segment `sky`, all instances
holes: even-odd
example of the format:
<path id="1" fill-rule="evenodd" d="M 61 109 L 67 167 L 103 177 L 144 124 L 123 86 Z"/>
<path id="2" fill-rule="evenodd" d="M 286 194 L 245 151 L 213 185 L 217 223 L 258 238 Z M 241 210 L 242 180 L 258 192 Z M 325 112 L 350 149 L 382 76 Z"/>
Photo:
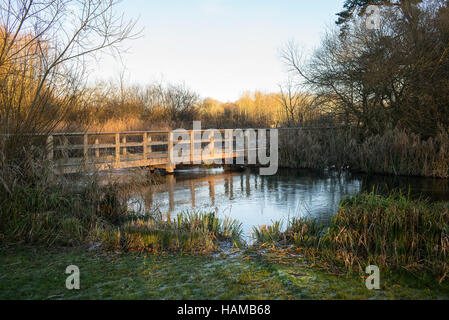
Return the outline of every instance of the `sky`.
<path id="1" fill-rule="evenodd" d="M 126 42 L 127 51 L 121 58 L 103 57 L 94 68 L 94 80 L 117 80 L 122 72 L 127 83 L 145 85 L 157 81 L 182 84 L 204 97 L 210 97 L 224 102 L 237 100 L 244 92 L 259 90 L 265 92 L 278 92 L 278 85 L 286 79 L 286 68 L 280 60 L 279 51 L 289 40 L 295 40 L 307 53 L 318 46 L 325 29 L 332 26 L 336 18 L 335 14 L 341 10 L 344 0 L 173 0 L 124 0 L 117 9 L 129 18 L 140 18 L 135 29 L 143 29 L 142 35 L 139 39 Z"/>

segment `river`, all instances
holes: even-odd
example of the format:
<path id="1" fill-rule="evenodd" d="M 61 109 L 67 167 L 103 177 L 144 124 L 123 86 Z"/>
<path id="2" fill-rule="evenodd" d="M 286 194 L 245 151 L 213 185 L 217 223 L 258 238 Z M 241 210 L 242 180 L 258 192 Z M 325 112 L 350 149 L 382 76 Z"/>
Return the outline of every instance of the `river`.
<path id="1" fill-rule="evenodd" d="M 273 176 L 261 176 L 255 171 L 248 170 L 244 172 L 226 172 L 220 168 L 210 169 L 198 168 L 189 170 L 178 170 L 176 174 L 163 177 L 163 184 L 149 188 L 134 198 L 130 203 L 134 210 L 143 212 L 149 208 L 158 208 L 162 213 L 169 212 L 174 215 L 187 210 L 215 212 L 220 216 L 228 216 L 242 222 L 244 236 L 247 237 L 254 226 L 271 224 L 275 220 L 283 221 L 284 228 L 289 217 L 300 216 L 310 216 L 326 223 L 336 211 L 339 203 L 346 196 L 353 195 L 375 189 L 382 194 L 393 189 L 400 189 L 414 198 L 423 197 L 433 201 L 449 200 L 449 180 L 406 177 L 371 176 L 360 174 L 347 173 L 339 174 L 335 172 L 303 170 L 279 170 L 278 174 Z"/>

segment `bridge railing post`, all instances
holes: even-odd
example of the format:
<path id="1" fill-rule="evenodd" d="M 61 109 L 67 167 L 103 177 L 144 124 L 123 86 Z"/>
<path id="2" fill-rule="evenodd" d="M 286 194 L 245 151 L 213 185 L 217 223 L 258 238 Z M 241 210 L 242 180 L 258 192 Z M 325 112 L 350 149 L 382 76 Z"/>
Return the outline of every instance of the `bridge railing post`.
<path id="1" fill-rule="evenodd" d="M 168 134 L 168 160 L 166 170 L 169 173 L 173 173 L 175 167 L 173 151 L 174 140 L 173 139 L 173 133 L 170 131 Z"/>
<path id="2" fill-rule="evenodd" d="M 117 133 L 115 135 L 115 161 L 117 167 L 120 162 L 120 135 L 121 134 Z"/>
<path id="3" fill-rule="evenodd" d="M 122 139 L 122 144 L 126 146 L 123 148 L 123 155 L 127 155 L 127 149 L 126 145 L 127 143 L 127 139 L 125 135 Z"/>
<path id="4" fill-rule="evenodd" d="M 69 157 L 68 152 L 68 148 L 69 142 L 67 136 L 63 136 L 62 138 L 63 142 L 63 147 L 62 151 L 63 157 L 64 159 L 68 159 Z"/>
<path id="5" fill-rule="evenodd" d="M 100 156 L 99 141 L 99 140 L 97 137 L 95 140 L 95 154 L 96 158 L 99 158 Z"/>
<path id="6" fill-rule="evenodd" d="M 249 132 L 247 129 L 244 134 L 244 158 L 245 158 L 247 162 L 249 158 Z"/>
<path id="7" fill-rule="evenodd" d="M 88 157 L 88 136 L 89 135 L 85 134 L 83 136 L 83 153 L 84 161 L 86 161 L 87 163 Z"/>
<path id="8" fill-rule="evenodd" d="M 212 159 L 215 159 L 215 136 L 214 131 L 211 131 L 210 136 L 210 155 Z"/>
<path id="9" fill-rule="evenodd" d="M 193 164 L 194 164 L 195 160 L 195 141 L 194 134 L 195 134 L 193 130 L 192 130 L 188 133 L 190 133 L 190 163 Z"/>
<path id="10" fill-rule="evenodd" d="M 152 140 L 152 136 L 149 134 L 147 134 L 147 150 L 150 155 L 153 151 L 152 144 L 151 146 Z"/>
<path id="11" fill-rule="evenodd" d="M 51 135 L 47 137 L 46 145 L 47 155 L 47 159 L 49 160 L 53 160 L 54 158 L 54 139 L 52 135 Z"/>
<path id="12" fill-rule="evenodd" d="M 148 145 L 148 136 L 146 131 L 144 134 L 143 132 L 143 139 L 142 137 L 143 143 L 143 159 L 145 160 L 147 159 Z"/>
<path id="13" fill-rule="evenodd" d="M 226 138 L 225 147 L 225 163 L 228 164 L 232 164 L 233 162 L 233 148 L 234 150 L 233 143 L 233 131 L 231 130 L 225 130 L 225 140 Z"/>

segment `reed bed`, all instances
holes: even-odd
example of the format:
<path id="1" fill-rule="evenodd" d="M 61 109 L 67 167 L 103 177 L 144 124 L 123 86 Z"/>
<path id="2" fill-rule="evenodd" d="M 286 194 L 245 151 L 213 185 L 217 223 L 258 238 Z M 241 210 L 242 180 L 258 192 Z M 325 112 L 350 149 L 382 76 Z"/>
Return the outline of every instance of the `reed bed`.
<path id="1" fill-rule="evenodd" d="M 64 178 L 60 177 L 54 181 L 50 181 L 46 184 L 39 183 L 31 184 L 17 183 L 6 187 L 8 191 L 0 194 L 0 240 L 9 243 L 23 243 L 40 244 L 49 246 L 56 245 L 79 245 L 95 240 L 95 235 L 102 229 L 119 225 L 126 220 L 129 214 L 124 196 L 129 190 L 129 185 L 112 182 L 104 185 L 100 184 L 98 177 L 86 175 L 81 177 Z"/>
<path id="2" fill-rule="evenodd" d="M 129 171 L 131 178 L 127 183 L 96 172 L 88 174 L 81 173 L 63 176 L 56 176 L 53 171 L 52 162 L 37 156 L 24 161 L 19 166 L 5 160 L 0 152 L 0 242 L 8 244 L 28 243 L 49 246 L 72 246 L 86 244 L 97 239 L 103 230 L 118 226 L 128 219 L 130 213 L 127 207 L 127 197 L 133 192 L 147 186 L 157 183 L 157 178 L 147 175 L 141 170 Z"/>
<path id="3" fill-rule="evenodd" d="M 327 129 L 303 130 L 298 133 L 287 131 L 280 134 L 280 143 L 279 163 L 281 167 L 323 169 L 330 168 L 370 173 L 410 176 L 449 178 L 449 132 L 442 130 L 433 138 L 423 139 L 418 135 L 397 129 L 388 129 L 382 134 L 365 137 L 359 132 L 353 128 L 340 128 L 338 129 Z"/>
<path id="4" fill-rule="evenodd" d="M 440 282 L 448 280 L 449 268 L 449 203 L 429 203 L 423 200 L 411 200 L 397 191 L 388 196 L 381 196 L 374 193 L 361 195 L 343 200 L 336 214 L 329 225 L 321 225 L 314 220 L 305 218 L 297 218 L 290 221 L 286 230 L 279 238 L 283 239 L 286 243 L 295 245 L 308 257 L 322 262 L 338 270 L 356 271 L 363 272 L 368 265 L 376 265 L 386 270 L 391 270 L 413 274 L 418 276 L 429 275 L 437 278 Z M 254 233 L 256 243 L 261 244 L 271 237 L 267 233 L 269 229 L 263 228 Z"/>
<path id="5" fill-rule="evenodd" d="M 120 249 L 128 251 L 145 251 L 158 253 L 163 251 L 178 252 L 209 253 L 218 250 L 220 241 L 231 241 L 235 247 L 240 247 L 242 243 L 241 238 L 242 233 L 241 224 L 234 220 L 228 218 L 220 219 L 213 213 L 184 212 L 173 218 L 168 214 L 164 216 L 152 216 L 145 219 L 140 218 L 130 221 L 122 226 L 118 229 L 110 232 L 106 232 L 103 236 L 103 244 L 106 249 Z"/>

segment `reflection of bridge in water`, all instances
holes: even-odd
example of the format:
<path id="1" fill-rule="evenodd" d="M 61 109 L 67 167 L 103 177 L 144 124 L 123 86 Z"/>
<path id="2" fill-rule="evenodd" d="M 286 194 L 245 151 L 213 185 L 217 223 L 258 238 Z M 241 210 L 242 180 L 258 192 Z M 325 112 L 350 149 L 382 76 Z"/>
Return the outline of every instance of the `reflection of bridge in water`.
<path id="1" fill-rule="evenodd" d="M 168 207 L 170 211 L 175 211 L 175 190 L 177 183 L 182 184 L 184 188 L 182 190 L 184 196 L 189 195 L 190 204 L 193 209 L 197 206 L 196 199 L 196 189 L 201 185 L 207 184 L 208 188 L 208 197 L 210 200 L 210 206 L 216 206 L 216 185 L 224 185 L 224 195 L 230 200 L 234 199 L 234 184 L 235 180 L 240 180 L 243 186 L 243 180 L 246 179 L 245 185 L 247 194 L 250 194 L 251 190 L 249 179 L 250 175 L 242 175 L 229 173 L 226 177 L 211 175 L 193 180 L 189 179 L 183 183 L 182 178 L 178 181 L 175 175 L 169 175 L 165 177 L 166 181 L 164 185 L 149 187 L 146 191 L 144 200 L 146 208 L 152 208 L 154 204 L 153 199 L 153 193 L 165 191 L 168 193 Z"/>
<path id="2" fill-rule="evenodd" d="M 261 206 L 271 203 L 278 203 L 285 204 L 291 211 L 295 211 L 298 201 L 309 202 L 316 199 L 326 206 L 335 203 L 335 194 L 346 193 L 352 194 L 359 191 L 360 185 L 355 180 L 348 184 L 346 179 L 335 177 L 331 178 L 327 176 L 323 178 L 313 175 L 297 177 L 286 174 L 284 169 L 282 176 L 262 176 L 248 170 L 244 172 L 228 172 L 215 169 L 215 174 L 203 174 L 198 171 L 193 170 L 182 172 L 178 175 L 170 175 L 165 177 L 165 184 L 149 187 L 141 194 L 146 209 L 160 204 L 155 199 L 162 202 L 165 210 L 174 211 L 179 211 L 179 205 L 185 208 L 216 207 L 225 206 L 230 203 L 240 204 L 240 200 L 246 199 Z M 325 198 L 319 199 L 320 194 L 326 194 Z"/>

